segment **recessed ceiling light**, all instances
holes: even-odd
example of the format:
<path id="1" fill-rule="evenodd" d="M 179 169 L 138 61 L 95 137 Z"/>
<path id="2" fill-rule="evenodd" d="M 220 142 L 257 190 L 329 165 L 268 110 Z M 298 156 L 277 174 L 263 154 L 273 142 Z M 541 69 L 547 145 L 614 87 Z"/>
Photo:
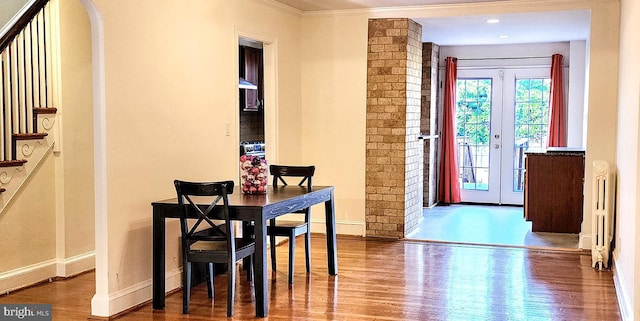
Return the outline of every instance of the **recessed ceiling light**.
<path id="1" fill-rule="evenodd" d="M 498 23 L 501 21 L 498 19 L 489 19 L 485 21 L 487 22 L 485 23 L 494 24 Z"/>
<path id="2" fill-rule="evenodd" d="M 502 39 L 509 38 L 509 35 L 499 35 L 498 38 Z"/>

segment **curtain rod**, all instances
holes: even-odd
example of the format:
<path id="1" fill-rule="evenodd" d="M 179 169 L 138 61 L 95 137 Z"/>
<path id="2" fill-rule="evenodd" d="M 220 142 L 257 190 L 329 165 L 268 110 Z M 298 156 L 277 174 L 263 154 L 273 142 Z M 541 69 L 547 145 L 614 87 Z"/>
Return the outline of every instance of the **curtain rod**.
<path id="1" fill-rule="evenodd" d="M 543 59 L 552 58 L 552 56 L 530 56 L 526 57 L 496 57 L 476 58 L 457 58 L 458 61 L 464 61 L 483 60 L 505 60 L 526 59 Z"/>

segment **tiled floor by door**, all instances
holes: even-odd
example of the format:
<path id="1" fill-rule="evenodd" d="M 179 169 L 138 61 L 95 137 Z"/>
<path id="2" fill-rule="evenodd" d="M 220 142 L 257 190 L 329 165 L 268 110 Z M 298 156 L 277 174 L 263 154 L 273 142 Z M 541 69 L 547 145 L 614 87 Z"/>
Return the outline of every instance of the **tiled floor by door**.
<path id="1" fill-rule="evenodd" d="M 457 205 L 439 206 L 423 209 L 423 218 L 418 229 L 406 237 L 409 239 L 472 244 L 511 246 L 520 247 L 577 250 L 579 238 L 577 234 L 531 232 L 531 224 L 523 219 L 523 207 L 456 204 Z"/>

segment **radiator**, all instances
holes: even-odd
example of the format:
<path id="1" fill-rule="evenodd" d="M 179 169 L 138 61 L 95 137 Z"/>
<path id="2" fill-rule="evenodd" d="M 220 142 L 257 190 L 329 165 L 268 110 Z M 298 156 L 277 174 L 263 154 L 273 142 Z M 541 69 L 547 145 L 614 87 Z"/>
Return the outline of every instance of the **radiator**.
<path id="1" fill-rule="evenodd" d="M 611 242 L 613 238 L 613 232 L 612 228 L 614 208 L 614 178 L 613 171 L 609 164 L 605 161 L 599 161 L 593 161 L 592 213 L 593 220 L 592 225 L 592 267 L 601 270 L 609 267 L 611 251 Z"/>

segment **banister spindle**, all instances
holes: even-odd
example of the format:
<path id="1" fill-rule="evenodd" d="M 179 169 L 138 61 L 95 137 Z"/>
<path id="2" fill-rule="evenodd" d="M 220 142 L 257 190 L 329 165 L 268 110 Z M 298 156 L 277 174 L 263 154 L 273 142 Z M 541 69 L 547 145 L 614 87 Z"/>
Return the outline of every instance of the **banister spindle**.
<path id="1" fill-rule="evenodd" d="M 36 105 L 35 95 L 36 91 L 36 87 L 35 80 L 36 76 L 34 71 L 37 67 L 34 60 L 34 52 L 37 51 L 37 41 L 34 42 L 34 37 L 35 37 L 33 25 L 35 20 L 32 20 L 29 24 L 28 28 L 29 28 L 31 36 L 29 40 L 30 46 L 30 53 L 28 58 L 30 63 L 30 103 L 32 110 Z M 32 112 L 32 128 L 33 132 L 38 132 L 37 119 L 37 114 Z"/>
<path id="2" fill-rule="evenodd" d="M 18 133 L 28 133 L 27 122 L 26 89 L 26 70 L 25 59 L 26 51 L 25 47 L 26 39 L 25 41 L 26 35 L 24 29 L 18 36 L 17 49 L 17 68 L 18 80 L 17 84 L 18 106 L 18 112 L 17 116 L 18 120 Z"/>
<path id="3" fill-rule="evenodd" d="M 5 62 L 5 56 L 6 56 L 4 52 L 0 52 L 0 118 L 0 133 L 5 133 L 6 105 L 6 92 Z M 6 143 L 4 137 L 6 135 L 1 135 L 3 136 L 0 140 L 0 161 L 6 160 Z"/>
<path id="4" fill-rule="evenodd" d="M 38 20 L 38 24 L 39 32 L 38 36 L 39 46 L 39 74 L 40 96 L 40 107 L 47 107 L 46 78 L 46 51 L 45 44 L 46 46 L 45 38 L 44 15 L 44 11 L 41 11 Z"/>
<path id="5" fill-rule="evenodd" d="M 49 92 L 50 88 L 49 84 L 50 70 L 51 65 L 48 61 L 49 56 L 48 40 L 47 36 L 49 31 L 47 23 L 47 12 L 48 6 L 42 7 L 42 17 L 43 33 L 42 35 L 44 51 L 44 57 L 43 61 L 44 67 L 43 80 L 44 83 L 45 105 L 41 107 L 48 107 L 52 106 L 49 100 L 51 98 Z"/>
<path id="6" fill-rule="evenodd" d="M 32 91 L 31 54 L 32 46 L 31 48 L 32 39 L 32 35 L 30 27 L 31 23 L 30 22 L 24 30 L 24 54 L 23 58 L 24 80 L 24 100 L 25 116 L 26 116 L 24 120 L 26 128 L 26 133 L 34 133 L 34 127 Z"/>
<path id="7" fill-rule="evenodd" d="M 10 81 L 9 85 L 10 97 L 10 126 L 6 134 L 7 136 L 7 140 L 12 148 L 9 148 L 9 160 L 15 160 L 15 154 L 13 146 L 12 136 L 16 131 L 19 125 L 17 121 L 18 107 L 17 100 L 17 88 L 18 84 L 17 65 L 17 45 L 15 39 L 10 45 L 9 52 L 9 61 Z"/>
<path id="8" fill-rule="evenodd" d="M 22 106 L 20 100 L 21 83 L 20 64 L 20 50 L 21 34 L 19 34 L 13 44 L 14 50 L 13 60 L 14 90 L 13 98 L 14 102 L 14 133 L 20 133 L 21 126 L 20 115 Z"/>

